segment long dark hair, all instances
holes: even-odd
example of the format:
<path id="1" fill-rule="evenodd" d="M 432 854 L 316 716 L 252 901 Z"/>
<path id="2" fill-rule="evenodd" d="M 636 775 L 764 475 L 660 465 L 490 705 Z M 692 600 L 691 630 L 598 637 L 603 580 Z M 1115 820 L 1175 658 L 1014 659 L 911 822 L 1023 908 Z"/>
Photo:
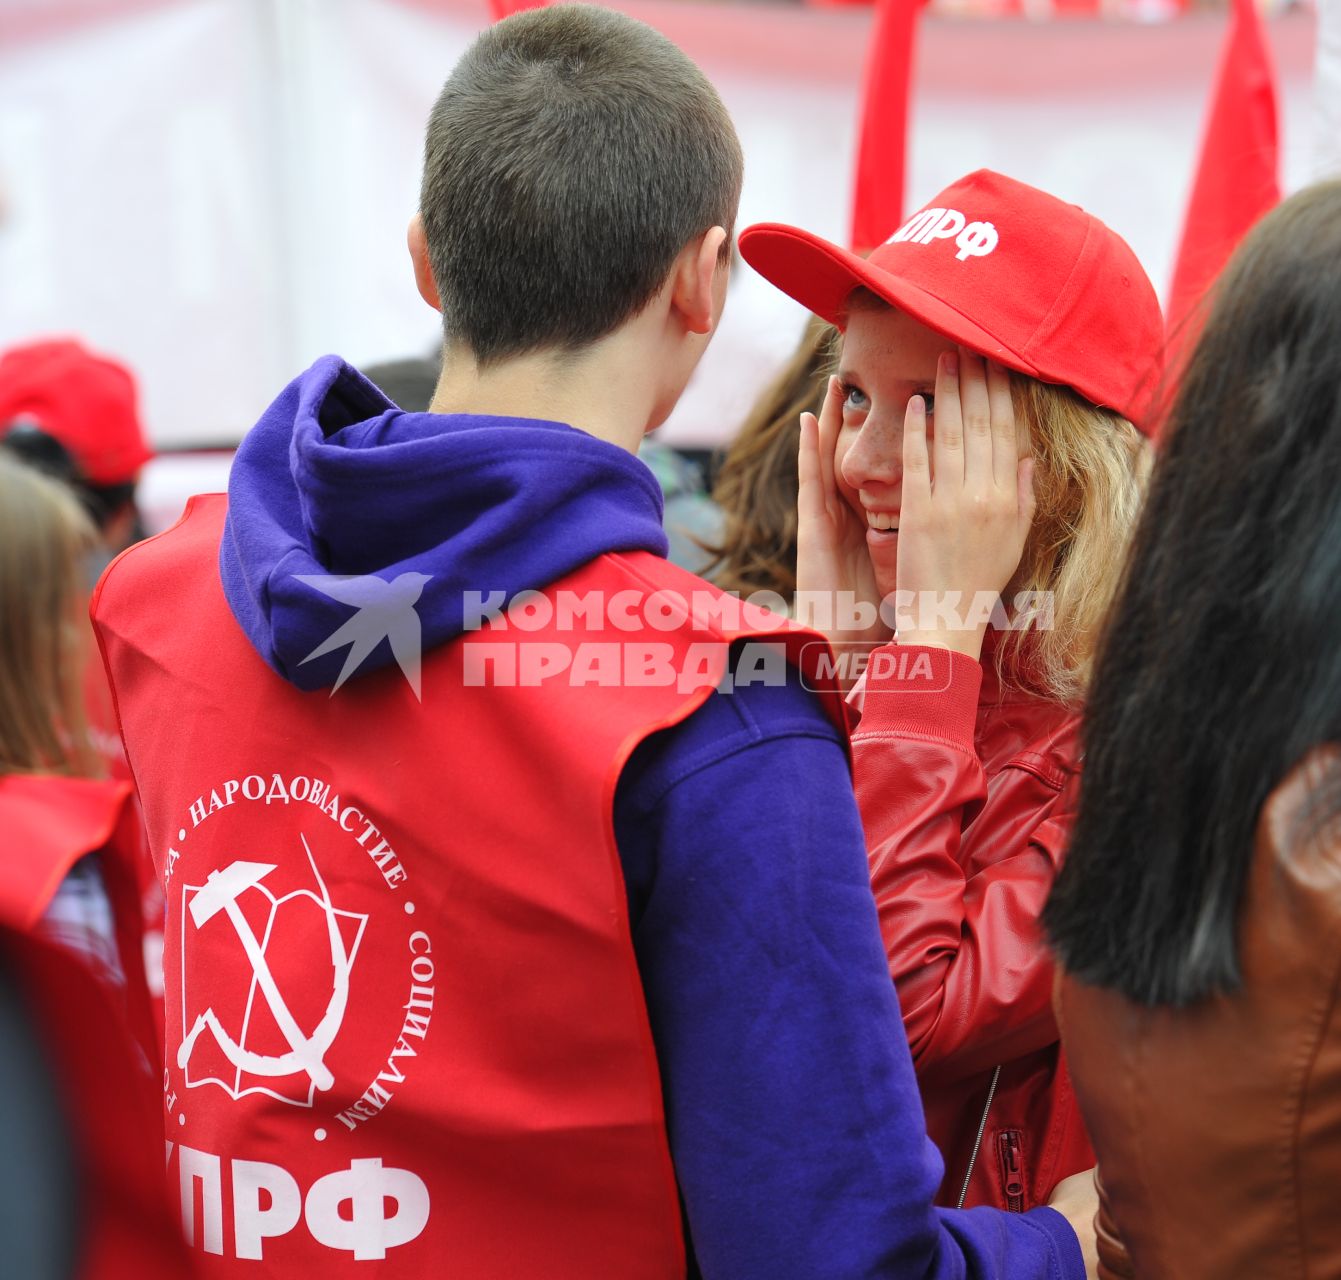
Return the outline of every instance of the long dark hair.
<path id="1" fill-rule="evenodd" d="M 1181 1005 L 1239 985 L 1236 924 L 1260 811 L 1271 790 L 1312 746 L 1341 739 L 1341 181 L 1307 188 L 1270 213 L 1241 246 L 1223 277 L 1166 423 L 1163 445 L 1122 587 L 1110 615 L 1086 714 L 1082 798 L 1073 843 L 1043 919 L 1063 966 L 1082 981 L 1115 989 L 1141 1003 Z"/>

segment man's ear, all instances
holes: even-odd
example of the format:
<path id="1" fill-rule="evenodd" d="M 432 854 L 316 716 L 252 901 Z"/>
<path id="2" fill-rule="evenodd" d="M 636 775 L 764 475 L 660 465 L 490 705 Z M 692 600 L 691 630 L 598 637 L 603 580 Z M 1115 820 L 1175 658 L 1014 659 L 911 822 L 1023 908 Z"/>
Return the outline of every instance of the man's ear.
<path id="1" fill-rule="evenodd" d="M 721 292 L 717 287 L 719 273 L 730 269 L 723 260 L 722 249 L 728 235 L 722 227 L 715 226 L 685 247 L 677 261 L 671 298 L 672 307 L 680 314 L 688 331 L 700 334 L 711 334 L 720 316 Z"/>
<path id="2" fill-rule="evenodd" d="M 441 302 L 437 287 L 432 274 L 426 237 L 420 212 L 416 212 L 411 219 L 407 231 L 407 242 L 412 262 L 417 288 L 422 298 L 436 311 L 441 311 Z"/>

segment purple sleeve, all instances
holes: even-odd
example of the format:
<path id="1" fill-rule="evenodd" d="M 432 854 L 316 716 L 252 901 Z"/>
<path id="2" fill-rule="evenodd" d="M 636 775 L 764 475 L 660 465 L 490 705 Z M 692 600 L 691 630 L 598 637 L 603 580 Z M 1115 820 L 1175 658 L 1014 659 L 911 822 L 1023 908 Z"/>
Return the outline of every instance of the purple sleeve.
<path id="1" fill-rule="evenodd" d="M 1084 1280 L 1080 1247 L 1063 1217 L 1048 1209 L 1017 1216 L 988 1209 L 953 1211 L 932 1208 L 943 1165 L 926 1134 L 919 1093 L 878 930 L 859 818 L 841 745 L 811 695 L 791 685 L 718 694 L 684 724 L 644 742 L 623 773 L 616 803 L 616 830 L 629 896 L 634 939 L 662 1071 L 670 1138 L 693 1250 L 705 1280 L 863 1280 L 868 1277 Z"/>

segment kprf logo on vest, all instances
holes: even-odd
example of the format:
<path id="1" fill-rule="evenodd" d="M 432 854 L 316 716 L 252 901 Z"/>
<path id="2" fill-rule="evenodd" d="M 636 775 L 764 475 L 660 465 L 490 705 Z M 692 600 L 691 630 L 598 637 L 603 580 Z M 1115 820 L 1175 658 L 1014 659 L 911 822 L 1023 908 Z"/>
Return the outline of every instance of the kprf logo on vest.
<path id="1" fill-rule="evenodd" d="M 436 979 L 432 936 L 417 914 L 410 877 L 377 819 L 339 789 L 338 780 L 260 771 L 211 781 L 187 807 L 164 864 L 170 918 L 164 958 L 168 1038 L 164 1093 L 169 1120 L 169 1173 L 175 1157 L 186 1241 L 209 1254 L 262 1260 L 299 1243 L 294 1235 L 359 1261 L 378 1261 L 422 1234 L 431 1212 L 429 1187 L 417 1173 L 379 1152 L 378 1121 L 415 1077 L 430 1032 Z"/>
<path id="2" fill-rule="evenodd" d="M 969 221 L 965 214 L 956 209 L 933 207 L 922 210 L 907 221 L 886 243 L 908 242 L 925 245 L 931 245 L 941 241 L 952 241 L 958 251 L 954 256 L 961 261 L 988 255 L 996 249 L 999 241 L 997 230 L 993 223 L 985 221 Z"/>

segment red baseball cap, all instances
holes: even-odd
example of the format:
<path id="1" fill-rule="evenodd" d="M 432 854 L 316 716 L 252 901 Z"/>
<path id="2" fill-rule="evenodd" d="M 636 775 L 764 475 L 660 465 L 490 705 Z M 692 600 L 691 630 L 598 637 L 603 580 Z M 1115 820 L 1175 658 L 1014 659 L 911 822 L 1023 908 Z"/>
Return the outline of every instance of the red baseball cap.
<path id="1" fill-rule="evenodd" d="M 978 170 L 946 188 L 865 259 L 799 228 L 767 223 L 747 227 L 738 240 L 741 254 L 766 279 L 825 320 L 841 327 L 851 292 L 862 287 L 951 340 L 1043 382 L 1068 385 L 1095 404 L 1116 410 L 1149 435 L 1154 424 L 1146 421 L 1162 370 L 1164 324 L 1156 294 L 1132 250 L 1121 237 L 1083 209 L 990 170 Z"/>
<path id="2" fill-rule="evenodd" d="M 137 408 L 137 388 L 131 372 L 119 362 L 94 354 L 74 339 L 56 339 L 15 346 L 0 356 L 0 431 L 19 418 L 29 420 L 67 448 L 87 482 L 98 487 L 132 482 L 143 465 L 154 456 L 145 439 Z"/>

